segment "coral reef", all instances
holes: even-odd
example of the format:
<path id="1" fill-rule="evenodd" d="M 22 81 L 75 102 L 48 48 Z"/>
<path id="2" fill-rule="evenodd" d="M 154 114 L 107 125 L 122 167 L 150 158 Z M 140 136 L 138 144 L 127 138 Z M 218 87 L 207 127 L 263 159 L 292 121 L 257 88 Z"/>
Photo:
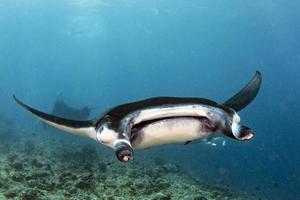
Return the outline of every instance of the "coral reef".
<path id="1" fill-rule="evenodd" d="M 11 147 L 9 151 L 3 151 L 0 157 L 0 199 L 42 200 L 51 199 L 68 199 L 72 200 L 79 199 L 128 200 L 132 199 L 165 200 L 187 199 L 190 200 L 210 200 L 212 199 L 221 200 L 227 199 L 244 200 L 258 199 L 245 194 L 239 194 L 227 188 L 222 188 L 208 185 L 202 182 L 190 173 L 170 162 L 159 157 L 155 156 L 146 159 L 140 158 L 137 154 L 137 158 L 134 162 L 126 163 L 121 163 L 115 159 L 113 152 L 93 142 L 85 140 L 78 140 L 71 138 L 71 142 L 65 139 L 59 140 L 52 140 L 50 136 L 38 136 L 38 134 L 31 137 L 25 138 L 13 145 L 9 136 L 1 136 L 6 139 L 1 145 L 5 145 L 9 142 Z M 2 126 L 1 133 L 7 133 Z M 26 135 L 26 129 L 22 134 Z"/>

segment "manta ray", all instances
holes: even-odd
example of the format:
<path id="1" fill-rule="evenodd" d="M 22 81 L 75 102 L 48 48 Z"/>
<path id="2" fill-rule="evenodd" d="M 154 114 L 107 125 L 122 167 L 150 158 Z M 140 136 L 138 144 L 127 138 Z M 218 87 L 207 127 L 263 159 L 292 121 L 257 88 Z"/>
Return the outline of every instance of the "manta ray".
<path id="1" fill-rule="evenodd" d="M 220 131 L 223 135 L 239 141 L 245 141 L 250 139 L 254 136 L 254 131 L 248 127 L 240 124 L 240 118 L 237 112 L 239 112 L 252 102 L 257 95 L 261 85 L 262 79 L 261 73 L 258 70 L 255 75 L 246 86 L 233 96 L 223 103 L 218 103 L 209 99 L 194 97 L 154 97 L 124 104 L 113 107 L 106 112 L 91 120 L 77 120 L 60 117 L 40 111 L 24 103 L 15 96 L 13 97 L 17 103 L 44 122 L 54 127 L 76 135 L 85 136 L 90 138 L 113 149 L 118 159 L 124 163 L 134 158 L 134 149 L 143 149 L 159 145 L 175 143 L 187 143 L 204 138 L 213 137 Z"/>

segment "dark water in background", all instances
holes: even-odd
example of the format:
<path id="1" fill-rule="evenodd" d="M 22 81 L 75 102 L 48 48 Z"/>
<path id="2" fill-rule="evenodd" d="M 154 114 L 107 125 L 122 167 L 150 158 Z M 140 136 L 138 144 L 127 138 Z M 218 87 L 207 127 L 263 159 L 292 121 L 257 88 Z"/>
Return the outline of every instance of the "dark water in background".
<path id="1" fill-rule="evenodd" d="M 182 166 L 190 168 L 210 182 L 222 183 L 263 195 L 267 197 L 281 199 L 300 199 L 299 185 L 300 181 L 299 131 L 300 119 L 299 98 L 300 76 L 300 1 L 237 1 L 196 0 L 184 1 L 142 1 L 66 0 L 36 1 L 24 0 L 18 1 L 0 0 L 0 103 L 1 116 L 18 119 L 17 125 L 35 123 L 35 119 L 24 112 L 12 101 L 11 95 L 16 94 L 24 100 L 42 110 L 50 110 L 58 92 L 62 92 L 67 101 L 75 105 L 86 105 L 97 107 L 93 112 L 94 116 L 108 108 L 117 104 L 153 96 L 196 96 L 210 98 L 219 102 L 224 101 L 241 88 L 251 77 L 258 68 L 263 74 L 263 86 L 257 99 L 246 109 L 240 113 L 243 122 L 256 130 L 256 137 L 249 142 L 241 143 L 227 139 L 228 144 L 225 148 L 202 145 L 171 145 L 151 150 L 153 154 L 159 153 L 170 159 L 176 160 Z"/>

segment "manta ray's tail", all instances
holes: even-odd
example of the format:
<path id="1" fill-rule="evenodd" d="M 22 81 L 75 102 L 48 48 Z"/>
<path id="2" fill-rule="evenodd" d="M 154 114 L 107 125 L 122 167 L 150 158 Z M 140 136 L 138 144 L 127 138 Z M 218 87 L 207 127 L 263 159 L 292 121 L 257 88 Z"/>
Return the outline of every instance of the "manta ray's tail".
<path id="1" fill-rule="evenodd" d="M 258 71 L 257 70 L 255 75 L 245 87 L 232 97 L 230 99 L 223 103 L 224 106 L 230 107 L 234 109 L 237 112 L 243 109 L 249 104 L 253 101 L 256 96 L 257 95 L 261 85 L 262 80 L 262 76 L 260 72 Z"/>
<path id="2" fill-rule="evenodd" d="M 21 106 L 44 122 L 52 126 L 65 131 L 75 134 L 75 135 L 86 136 L 96 140 L 96 132 L 94 124 L 92 120 L 82 121 L 67 119 L 48 114 L 35 109 L 27 105 L 21 101 L 14 95 L 13 96 L 14 100 Z"/>

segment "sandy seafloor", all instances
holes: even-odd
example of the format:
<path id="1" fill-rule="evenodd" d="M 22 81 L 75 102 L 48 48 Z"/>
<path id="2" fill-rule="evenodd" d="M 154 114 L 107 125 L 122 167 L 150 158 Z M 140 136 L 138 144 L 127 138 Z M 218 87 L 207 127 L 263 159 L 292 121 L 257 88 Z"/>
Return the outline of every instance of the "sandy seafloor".
<path id="1" fill-rule="evenodd" d="M 212 199 L 221 200 L 243 200 L 262 199 L 225 186 L 209 185 L 201 180 L 201 175 L 195 176 L 191 171 L 181 168 L 177 165 L 169 161 L 153 155 L 140 157 L 129 163 L 121 163 L 114 157 L 114 153 L 109 149 L 94 142 L 80 138 L 69 141 L 63 133 L 61 138 L 54 129 L 42 130 L 38 125 L 34 128 L 15 127 L 15 123 L 8 121 L 0 121 L 0 199 L 40 200 L 61 199 L 65 200 L 86 199 L 126 200 L 135 199 L 162 200 L 176 199 L 197 200 L 208 200 Z"/>

